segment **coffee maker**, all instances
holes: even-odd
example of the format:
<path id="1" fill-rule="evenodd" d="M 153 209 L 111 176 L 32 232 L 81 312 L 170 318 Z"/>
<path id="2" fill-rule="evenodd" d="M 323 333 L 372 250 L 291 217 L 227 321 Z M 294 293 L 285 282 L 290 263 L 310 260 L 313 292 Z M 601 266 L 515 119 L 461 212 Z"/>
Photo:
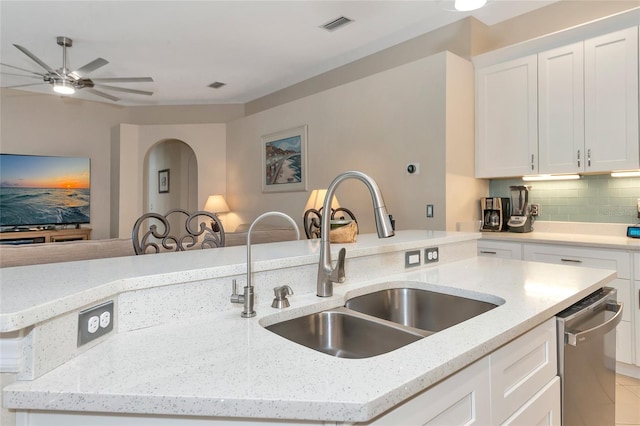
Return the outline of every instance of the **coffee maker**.
<path id="1" fill-rule="evenodd" d="M 491 197 L 486 198 L 480 198 L 481 208 L 482 222 L 480 230 L 483 231 L 499 232 L 508 230 L 507 223 L 509 219 L 511 210 L 509 198 Z"/>
<path id="2" fill-rule="evenodd" d="M 517 185 L 515 186 L 510 186 L 511 194 L 512 209 L 510 218 L 508 222 L 509 229 L 511 232 L 524 233 L 533 231 L 533 217 L 531 214 L 531 207 L 528 198 L 528 193 L 532 186 L 524 185 Z"/>

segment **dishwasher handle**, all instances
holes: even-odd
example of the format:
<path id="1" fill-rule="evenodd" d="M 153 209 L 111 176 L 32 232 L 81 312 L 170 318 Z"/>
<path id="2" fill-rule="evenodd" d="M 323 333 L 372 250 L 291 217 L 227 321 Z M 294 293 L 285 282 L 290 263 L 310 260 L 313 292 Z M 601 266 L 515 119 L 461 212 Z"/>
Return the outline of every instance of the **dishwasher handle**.
<path id="1" fill-rule="evenodd" d="M 575 333 L 569 332 L 565 332 L 566 343 L 575 347 L 580 343 L 585 341 L 596 335 L 600 336 L 609 332 L 615 329 L 622 319 L 623 305 L 624 304 L 616 302 L 614 303 L 607 303 L 604 310 L 615 312 L 614 316 L 605 322 L 597 326 L 587 330 Z"/>

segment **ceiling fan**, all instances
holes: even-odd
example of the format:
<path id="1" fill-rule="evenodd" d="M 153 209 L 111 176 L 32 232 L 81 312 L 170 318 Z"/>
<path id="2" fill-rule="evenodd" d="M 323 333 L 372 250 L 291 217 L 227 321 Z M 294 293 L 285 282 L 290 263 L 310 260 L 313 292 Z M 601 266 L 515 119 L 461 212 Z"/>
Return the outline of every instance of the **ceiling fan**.
<path id="1" fill-rule="evenodd" d="M 153 92 L 106 85 L 101 83 L 128 83 L 153 82 L 152 77 L 123 77 L 101 78 L 88 78 L 86 75 L 107 64 L 106 60 L 99 57 L 74 71 L 70 71 L 67 66 L 67 47 L 71 47 L 73 43 L 72 39 L 64 36 L 57 36 L 57 42 L 63 49 L 62 67 L 56 70 L 53 69 L 26 48 L 16 44 L 13 45 L 46 71 L 46 73 L 37 72 L 2 63 L 0 65 L 28 73 L 28 75 L 7 73 L 3 72 L 3 74 L 32 78 L 43 79 L 42 83 L 23 84 L 9 87 L 14 88 L 45 84 L 51 84 L 55 93 L 66 94 L 73 94 L 77 90 L 84 90 L 98 96 L 117 102 L 120 98 L 104 92 L 102 90 L 116 91 L 149 96 L 153 95 Z M 94 87 L 102 89 L 97 91 Z"/>

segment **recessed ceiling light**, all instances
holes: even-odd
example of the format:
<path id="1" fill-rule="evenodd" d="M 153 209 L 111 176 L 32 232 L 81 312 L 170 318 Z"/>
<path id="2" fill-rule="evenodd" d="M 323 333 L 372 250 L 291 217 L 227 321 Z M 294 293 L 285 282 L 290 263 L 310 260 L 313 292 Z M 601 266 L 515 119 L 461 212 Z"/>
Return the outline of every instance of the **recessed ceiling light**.
<path id="1" fill-rule="evenodd" d="M 221 82 L 217 81 L 215 82 L 214 82 L 207 87 L 210 87 L 216 89 L 218 89 L 226 85 L 226 83 Z"/>
<path id="2" fill-rule="evenodd" d="M 346 25 L 352 22 L 353 22 L 353 20 L 344 16 L 341 16 L 326 23 L 320 26 L 323 28 L 327 30 L 328 31 L 333 31 Z"/>
<path id="3" fill-rule="evenodd" d="M 482 7 L 486 4 L 487 0 L 455 0 L 454 6 L 457 11 L 470 11 L 478 9 Z"/>

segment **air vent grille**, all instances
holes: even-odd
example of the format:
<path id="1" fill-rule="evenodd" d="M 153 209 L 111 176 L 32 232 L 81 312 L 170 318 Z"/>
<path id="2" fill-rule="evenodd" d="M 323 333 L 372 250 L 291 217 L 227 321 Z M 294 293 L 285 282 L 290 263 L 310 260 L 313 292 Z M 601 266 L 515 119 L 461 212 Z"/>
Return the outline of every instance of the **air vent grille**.
<path id="1" fill-rule="evenodd" d="M 339 28 L 352 22 L 353 22 L 353 20 L 344 16 L 335 19 L 329 22 L 322 25 L 323 26 L 320 26 L 328 31 L 333 31 Z"/>
<path id="2" fill-rule="evenodd" d="M 226 85 L 227 84 L 222 82 L 216 81 L 208 86 L 214 89 L 218 89 Z"/>

